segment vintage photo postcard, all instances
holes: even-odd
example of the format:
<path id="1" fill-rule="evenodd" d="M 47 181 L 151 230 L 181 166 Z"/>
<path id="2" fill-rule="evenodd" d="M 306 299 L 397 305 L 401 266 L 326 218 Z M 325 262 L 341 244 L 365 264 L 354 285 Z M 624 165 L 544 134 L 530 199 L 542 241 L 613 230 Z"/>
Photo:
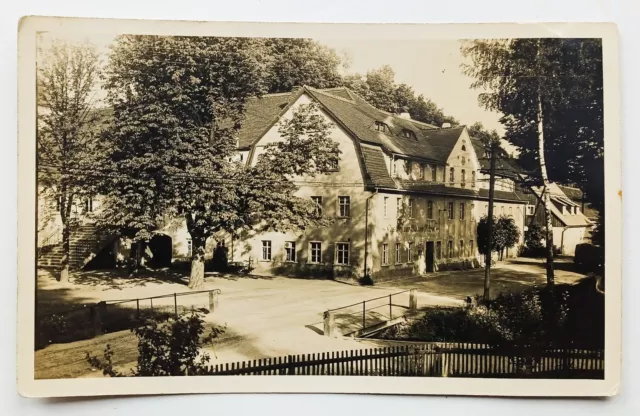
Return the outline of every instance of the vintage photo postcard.
<path id="1" fill-rule="evenodd" d="M 526 396 L 609 396 L 618 393 L 621 367 L 621 250 L 620 91 L 617 30 L 613 24 L 507 24 L 453 25 L 222 23 L 27 17 L 19 23 L 19 303 L 18 341 L 19 393 L 32 397 L 227 392 L 285 392 Z"/>

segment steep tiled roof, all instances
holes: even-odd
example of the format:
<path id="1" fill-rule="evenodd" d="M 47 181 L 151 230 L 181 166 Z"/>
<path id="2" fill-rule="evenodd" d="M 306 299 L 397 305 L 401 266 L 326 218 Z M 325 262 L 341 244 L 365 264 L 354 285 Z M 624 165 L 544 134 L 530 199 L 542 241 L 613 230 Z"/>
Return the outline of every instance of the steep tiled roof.
<path id="1" fill-rule="evenodd" d="M 431 125 L 408 119 L 379 110 L 369 104 L 361 98 L 345 89 L 352 99 L 345 99 L 338 96 L 333 92 L 322 90 L 309 89 L 310 93 L 345 127 L 361 141 L 380 145 L 389 152 L 414 157 L 445 163 L 455 144 L 465 127 L 438 129 Z M 391 133 L 383 133 L 375 130 L 375 121 L 386 123 Z M 402 136 L 403 130 L 410 130 L 415 134 L 415 138 L 407 138 Z"/>
<path id="2" fill-rule="evenodd" d="M 289 93 L 265 95 L 259 98 L 252 98 L 247 101 L 245 108 L 245 116 L 237 136 L 239 141 L 238 147 L 242 149 L 247 148 L 254 144 L 278 119 L 283 111 L 290 103 L 296 92 Z"/>
<path id="3" fill-rule="evenodd" d="M 457 196 L 488 200 L 489 196 L 488 190 L 484 189 L 475 190 L 466 188 L 453 187 L 440 183 L 425 182 L 408 180 L 398 180 L 399 187 L 404 190 L 418 192 L 422 192 L 431 194 Z M 499 191 L 495 189 L 494 194 L 495 201 L 509 202 L 526 203 L 524 196 L 516 192 Z"/>
<path id="4" fill-rule="evenodd" d="M 376 186 L 388 188 L 396 188 L 396 184 L 389 175 L 385 162 L 383 154 L 381 149 L 366 146 L 362 146 L 362 150 L 364 161 L 366 171 L 372 184 Z"/>
<path id="5" fill-rule="evenodd" d="M 499 157 L 496 160 L 496 171 L 498 175 L 517 178 L 517 173 L 523 173 L 522 169 L 519 165 L 516 159 L 508 157 L 506 151 L 502 150 Z M 488 171 L 490 168 L 490 159 L 485 156 L 485 150 L 484 145 L 480 139 L 474 138 L 472 136 L 471 140 L 477 157 L 483 171 Z"/>

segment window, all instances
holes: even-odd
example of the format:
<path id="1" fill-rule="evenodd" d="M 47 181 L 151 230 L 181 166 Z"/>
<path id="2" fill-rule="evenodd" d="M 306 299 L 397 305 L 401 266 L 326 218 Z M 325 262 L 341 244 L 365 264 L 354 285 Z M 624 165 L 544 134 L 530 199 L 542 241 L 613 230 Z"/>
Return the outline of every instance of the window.
<path id="1" fill-rule="evenodd" d="M 433 219 L 433 201 L 429 200 L 428 202 L 427 200 L 427 218 L 429 219 Z"/>
<path id="2" fill-rule="evenodd" d="M 412 254 L 413 248 L 413 242 L 409 242 L 408 244 L 407 251 L 407 262 L 411 263 L 412 261 L 413 263 L 413 252 Z"/>
<path id="3" fill-rule="evenodd" d="M 336 246 L 336 263 L 339 265 L 348 265 L 349 263 L 349 243 L 337 243 Z"/>
<path id="4" fill-rule="evenodd" d="M 409 218 L 413 218 L 413 199 L 410 198 L 408 201 L 408 214 Z"/>
<path id="5" fill-rule="evenodd" d="M 376 121 L 375 124 L 376 131 L 387 133 L 389 132 L 389 128 L 386 124 L 382 122 Z"/>
<path id="6" fill-rule="evenodd" d="M 471 187 L 475 187 L 476 177 L 476 172 L 474 171 L 472 171 L 471 176 Z"/>
<path id="7" fill-rule="evenodd" d="M 461 157 L 461 164 L 464 165 L 466 164 L 466 159 L 463 155 L 463 157 Z"/>
<path id="8" fill-rule="evenodd" d="M 451 168 L 450 169 L 450 173 L 449 182 L 453 184 L 455 180 L 455 171 L 453 167 Z"/>
<path id="9" fill-rule="evenodd" d="M 415 133 L 413 131 L 406 129 L 404 129 L 402 133 L 403 137 L 411 139 L 415 139 L 416 137 Z"/>
<path id="10" fill-rule="evenodd" d="M 382 263 L 383 265 L 387 265 L 389 264 L 388 259 L 388 244 L 384 243 L 386 244 L 382 244 Z"/>
<path id="11" fill-rule="evenodd" d="M 462 145 L 461 149 L 462 151 L 466 151 L 466 146 L 464 145 Z"/>
<path id="12" fill-rule="evenodd" d="M 442 245 L 440 241 L 437 241 L 436 244 L 436 251 L 435 255 L 436 259 L 440 259 L 442 256 Z"/>
<path id="13" fill-rule="evenodd" d="M 459 218 L 460 220 L 464 220 L 465 218 L 465 203 L 460 203 L 459 208 Z"/>
<path id="14" fill-rule="evenodd" d="M 459 243 L 459 255 L 460 257 L 465 256 L 464 244 L 464 240 L 460 240 Z"/>
<path id="15" fill-rule="evenodd" d="M 502 215 L 504 215 L 505 211 L 505 207 L 503 206 L 501 206 L 500 209 Z"/>
<path id="16" fill-rule="evenodd" d="M 187 255 L 188 257 L 192 257 L 193 253 L 193 248 L 192 241 L 191 239 L 187 239 Z"/>
<path id="17" fill-rule="evenodd" d="M 310 262 L 313 263 L 317 263 L 315 264 L 321 263 L 321 242 L 311 242 L 310 245 Z"/>
<path id="18" fill-rule="evenodd" d="M 287 241 L 286 243 L 285 241 L 285 261 L 288 262 L 295 262 L 296 260 L 296 243 L 291 241 Z"/>
<path id="19" fill-rule="evenodd" d="M 393 167 L 393 172 L 392 172 L 394 177 L 398 176 L 397 175 L 397 164 L 395 160 L 392 161 Z"/>
<path id="20" fill-rule="evenodd" d="M 454 204 L 453 202 L 449 202 L 448 205 L 448 217 L 450 220 L 454 219 Z"/>
<path id="21" fill-rule="evenodd" d="M 454 254 L 453 253 L 453 241 L 451 240 L 450 239 L 447 243 L 447 254 L 449 258 L 453 258 Z"/>
<path id="22" fill-rule="evenodd" d="M 512 207 L 509 207 L 509 216 L 512 216 L 513 214 L 513 212 Z"/>
<path id="23" fill-rule="evenodd" d="M 437 168 L 436 166 L 432 166 L 431 168 L 432 180 L 434 182 L 438 181 L 437 180 Z"/>
<path id="24" fill-rule="evenodd" d="M 425 165 L 421 163 L 419 163 L 418 166 L 418 175 L 420 180 L 424 180 L 425 178 Z"/>
<path id="25" fill-rule="evenodd" d="M 241 153 L 239 156 L 239 159 L 242 163 L 243 159 L 243 156 L 245 156 Z"/>
<path id="26" fill-rule="evenodd" d="M 272 245 L 270 240 L 263 240 L 262 243 L 262 260 L 265 261 L 271 261 L 272 257 Z"/>
<path id="27" fill-rule="evenodd" d="M 474 247 L 474 240 L 469 240 L 469 250 L 470 256 L 475 256 Z"/>
<path id="28" fill-rule="evenodd" d="M 535 206 L 533 205 L 527 205 L 526 208 L 527 215 L 534 215 L 535 213 Z"/>
<path id="29" fill-rule="evenodd" d="M 402 214 L 402 198 L 398 197 L 397 200 L 397 217 L 399 218 Z"/>
<path id="30" fill-rule="evenodd" d="M 462 169 L 461 172 L 461 187 L 463 187 L 463 189 L 466 185 L 466 173 L 464 169 Z"/>
<path id="31" fill-rule="evenodd" d="M 384 217 L 387 218 L 388 218 L 388 203 L 389 197 L 384 197 L 383 200 L 383 207 Z"/>
<path id="32" fill-rule="evenodd" d="M 401 243 L 396 243 L 395 246 L 395 263 L 400 265 L 401 261 L 400 255 L 401 251 Z"/>
<path id="33" fill-rule="evenodd" d="M 311 198 L 315 205 L 315 215 L 320 218 L 323 214 L 323 198 L 320 196 L 312 196 Z"/>
<path id="34" fill-rule="evenodd" d="M 345 218 L 350 217 L 350 197 L 348 196 L 339 196 L 339 217 L 341 217 Z"/>

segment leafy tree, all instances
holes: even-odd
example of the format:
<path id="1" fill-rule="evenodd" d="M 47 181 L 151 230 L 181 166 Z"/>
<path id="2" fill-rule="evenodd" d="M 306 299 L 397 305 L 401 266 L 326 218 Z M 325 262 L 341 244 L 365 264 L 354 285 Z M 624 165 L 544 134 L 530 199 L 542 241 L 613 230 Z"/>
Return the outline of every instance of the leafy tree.
<path id="1" fill-rule="evenodd" d="M 413 119 L 439 126 L 447 122 L 453 125 L 460 124 L 456 119 L 450 116 L 446 116 L 440 108 L 430 100 L 425 99 L 423 95 L 416 96 L 414 90 L 406 84 L 395 84 L 395 72 L 390 66 L 386 65 L 379 69 L 370 71 L 364 76 L 360 74 L 347 75 L 343 79 L 343 84 L 352 90 L 376 108 L 393 113 L 408 111 Z"/>
<path id="2" fill-rule="evenodd" d="M 263 49 L 266 62 L 267 93 L 290 92 L 294 87 L 305 85 L 317 88 L 328 88 L 340 86 L 342 81 L 339 69 L 342 60 L 333 50 L 310 39 L 290 38 L 269 38 L 264 40 Z"/>
<path id="3" fill-rule="evenodd" d="M 471 64 L 465 66 L 465 73 L 477 79 L 471 86 L 487 91 L 479 95 L 479 102 L 489 109 L 503 113 L 501 121 L 505 127 L 507 140 L 519 148 L 519 161 L 544 188 L 543 197 L 547 222 L 547 281 L 550 286 L 554 284 L 553 259 L 553 244 L 550 208 L 549 185 L 551 181 L 577 184 L 588 191 L 596 205 L 603 205 L 603 179 L 602 62 L 601 40 L 595 39 L 572 39 L 546 38 L 544 39 L 482 40 L 465 43 L 462 48 L 463 55 L 471 58 Z"/>
<path id="4" fill-rule="evenodd" d="M 109 194 L 106 223 L 129 232 L 138 240 L 145 241 L 157 227 L 162 214 L 185 223 L 192 240 L 190 289 L 202 289 L 204 282 L 204 255 L 206 239 L 221 230 L 236 235 L 246 229 L 257 228 L 281 231 L 317 223 L 311 202 L 294 196 L 298 188 L 289 175 L 313 175 L 327 170 L 338 161 L 338 147 L 329 137 L 328 125 L 313 106 L 305 106 L 295 110 L 291 119 L 279 127 L 284 141 L 268 145 L 256 164 L 250 167 L 231 161 L 235 152 L 235 135 L 242 122 L 245 99 L 265 92 L 269 79 L 264 77 L 265 67 L 261 40 L 246 38 L 210 38 L 128 36 L 120 38 L 114 48 L 107 73 L 109 97 L 114 109 L 114 127 L 107 138 L 109 168 L 113 171 L 113 180 L 105 187 Z M 120 212 L 118 207 L 134 205 L 130 212 Z"/>
<path id="5" fill-rule="evenodd" d="M 545 237 L 544 231 L 540 225 L 536 224 L 530 224 L 528 228 L 524 235 L 524 240 L 525 246 L 529 249 L 534 250 L 538 250 L 544 247 L 542 243 Z"/>
<path id="6" fill-rule="evenodd" d="M 210 360 L 209 354 L 200 352 L 200 347 L 209 344 L 224 332 L 224 328 L 212 327 L 206 335 L 205 322 L 201 313 L 193 311 L 190 315 L 184 314 L 175 319 L 160 323 L 153 320 L 147 321 L 141 326 L 132 330 L 138 339 L 138 355 L 137 364 L 130 374 L 121 373 L 114 368 L 113 358 L 114 352 L 108 343 L 105 349 L 103 360 L 87 353 L 86 358 L 91 366 L 103 371 L 104 375 L 114 377 L 134 376 L 138 377 L 159 376 L 173 376 L 196 375 L 202 372 Z"/>
<path id="7" fill-rule="evenodd" d="M 78 166 L 92 166 L 95 159 L 95 140 L 96 132 L 94 127 L 99 115 L 93 109 L 96 103 L 94 99 L 94 89 L 97 83 L 99 74 L 99 63 L 98 56 L 92 46 L 87 44 L 77 45 L 55 42 L 45 53 L 37 74 L 38 111 L 37 116 L 37 144 L 39 196 L 56 209 L 61 218 L 63 255 L 60 266 L 59 281 L 68 282 L 69 272 L 70 240 L 71 229 L 77 223 L 74 209 L 82 200 L 91 194 L 92 190 L 87 176 L 78 171 Z"/>
<path id="8" fill-rule="evenodd" d="M 494 217 L 491 229 L 491 250 L 500 253 L 500 261 L 503 258 L 504 250 L 512 247 L 516 245 L 520 237 L 520 232 L 513 218 L 509 216 L 502 215 L 498 218 Z M 480 253 L 486 255 L 488 250 L 489 222 L 489 218 L 485 215 L 478 221 L 477 230 L 478 249 Z"/>

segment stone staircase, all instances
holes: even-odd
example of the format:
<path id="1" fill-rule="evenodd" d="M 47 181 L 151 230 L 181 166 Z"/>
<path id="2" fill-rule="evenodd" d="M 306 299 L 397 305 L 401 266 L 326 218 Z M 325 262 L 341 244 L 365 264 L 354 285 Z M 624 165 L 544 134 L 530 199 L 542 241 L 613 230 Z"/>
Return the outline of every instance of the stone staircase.
<path id="1" fill-rule="evenodd" d="M 91 254 L 97 255 L 107 244 L 113 241 L 113 237 L 99 232 L 95 225 L 91 223 L 86 223 L 73 228 L 70 237 L 70 259 L 69 264 L 71 269 L 82 269 L 90 259 Z M 62 241 L 55 244 L 43 247 L 39 249 L 38 260 L 38 267 L 58 269 L 63 256 Z"/>

